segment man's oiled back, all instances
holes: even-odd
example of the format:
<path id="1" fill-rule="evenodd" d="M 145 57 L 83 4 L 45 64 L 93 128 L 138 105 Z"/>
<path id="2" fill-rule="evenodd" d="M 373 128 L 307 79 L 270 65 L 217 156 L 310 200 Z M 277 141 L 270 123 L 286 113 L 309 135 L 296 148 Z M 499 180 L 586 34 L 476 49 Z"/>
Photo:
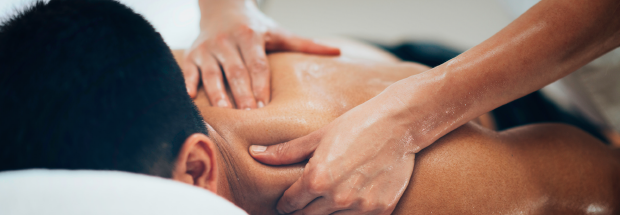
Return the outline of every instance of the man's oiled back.
<path id="1" fill-rule="evenodd" d="M 469 123 L 450 133 L 431 146 L 416 155 L 414 172 L 408 187 L 393 214 L 576 214 L 609 214 L 618 213 L 620 154 L 603 145 L 600 141 L 575 128 L 554 124 L 525 126 L 500 133 Z M 348 56 L 346 51 L 359 46 L 348 44 L 344 49 L 345 55 L 338 58 L 289 53 L 273 54 L 269 56 L 272 73 L 272 101 L 267 107 L 251 111 L 211 108 L 204 94 L 200 92 L 195 102 L 205 119 L 230 145 L 239 169 L 241 184 L 249 184 L 243 191 L 261 197 L 245 202 L 235 202 L 251 213 L 272 213 L 278 198 L 303 172 L 301 165 L 278 167 L 268 166 L 257 162 L 247 152 L 249 144 L 276 144 L 303 136 L 325 125 L 350 109 L 375 96 L 392 83 L 429 69 L 418 64 L 403 63 L 361 47 L 362 56 Z"/>
<path id="2" fill-rule="evenodd" d="M 526 126 L 498 133 L 470 123 L 451 133 L 417 155 L 415 169 L 407 191 L 403 196 L 394 214 L 579 214 L 619 214 L 620 151 L 609 148 L 596 139 L 577 128 L 558 124 L 542 124 Z"/>

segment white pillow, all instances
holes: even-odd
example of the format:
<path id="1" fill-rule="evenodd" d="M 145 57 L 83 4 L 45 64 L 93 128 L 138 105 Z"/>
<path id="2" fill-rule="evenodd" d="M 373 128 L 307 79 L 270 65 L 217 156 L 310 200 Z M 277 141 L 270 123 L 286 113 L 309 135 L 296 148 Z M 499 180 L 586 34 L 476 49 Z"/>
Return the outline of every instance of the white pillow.
<path id="1" fill-rule="evenodd" d="M 53 214 L 71 215 L 94 214 L 134 215 L 145 214 L 153 215 L 176 214 L 224 214 L 229 215 L 248 214 L 232 203 L 217 195 L 203 189 L 171 180 L 152 176 L 116 171 L 66 170 L 52 170 L 35 169 L 15 171 L 0 172 L 0 214 L 4 215 Z"/>

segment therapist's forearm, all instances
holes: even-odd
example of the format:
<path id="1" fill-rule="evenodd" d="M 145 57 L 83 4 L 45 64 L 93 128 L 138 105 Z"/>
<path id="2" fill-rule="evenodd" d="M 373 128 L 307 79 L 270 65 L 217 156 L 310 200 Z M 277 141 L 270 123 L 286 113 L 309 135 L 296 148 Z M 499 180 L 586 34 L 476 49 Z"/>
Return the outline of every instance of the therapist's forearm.
<path id="1" fill-rule="evenodd" d="M 550 0 L 542 1 L 508 26 L 484 42 L 442 65 L 419 75 L 413 76 L 392 85 L 382 94 L 386 103 L 397 101 L 412 113 L 426 113 L 425 118 L 413 119 L 412 126 L 424 131 L 418 148 L 422 149 L 450 131 L 484 113 L 536 90 L 572 72 L 599 56 L 620 45 L 620 1 L 604 0 L 593 1 L 587 0 Z"/>
<path id="2" fill-rule="evenodd" d="M 249 8 L 258 10 L 257 4 L 256 0 L 198 0 L 201 14 L 201 27 L 203 26 L 203 22 L 221 22 L 223 25 L 228 23 L 224 20 L 209 20 L 205 18 L 209 17 L 217 17 L 217 14 L 224 13 L 243 13 Z"/>
<path id="3" fill-rule="evenodd" d="M 201 12 L 205 11 L 209 11 L 214 9 L 217 10 L 240 6 L 248 3 L 256 5 L 258 4 L 257 0 L 198 0 Z"/>

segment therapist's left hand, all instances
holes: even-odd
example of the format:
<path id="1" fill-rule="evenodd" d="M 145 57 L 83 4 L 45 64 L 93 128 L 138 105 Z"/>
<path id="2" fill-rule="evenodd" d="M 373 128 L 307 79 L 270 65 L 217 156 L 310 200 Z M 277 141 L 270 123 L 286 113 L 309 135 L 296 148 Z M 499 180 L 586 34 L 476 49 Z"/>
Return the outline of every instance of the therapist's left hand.
<path id="1" fill-rule="evenodd" d="M 228 108 L 233 107 L 232 100 L 238 109 L 251 109 L 263 107 L 269 103 L 271 95 L 271 72 L 269 68 L 266 51 L 289 51 L 325 55 L 340 55 L 340 49 L 319 44 L 309 39 L 303 38 L 286 31 L 259 10 L 254 0 L 200 0 L 199 4 L 201 9 L 200 34 L 186 54 L 184 61 L 181 65 L 185 80 L 188 94 L 193 98 L 197 95 L 199 84 L 202 83 L 207 96 L 213 106 Z M 227 83 L 233 98 L 229 98 L 226 89 Z"/>
<path id="2" fill-rule="evenodd" d="M 391 214 L 407 187 L 413 170 L 415 153 L 419 149 L 414 142 L 411 124 L 412 114 L 400 103 L 376 97 L 369 101 L 352 109 L 326 126 L 306 136 L 284 143 L 268 146 L 252 146 L 249 151 L 253 157 L 263 163 L 273 165 L 283 165 L 296 163 L 309 159 L 302 176 L 285 192 L 277 204 L 277 208 L 280 213 L 305 214 Z"/>

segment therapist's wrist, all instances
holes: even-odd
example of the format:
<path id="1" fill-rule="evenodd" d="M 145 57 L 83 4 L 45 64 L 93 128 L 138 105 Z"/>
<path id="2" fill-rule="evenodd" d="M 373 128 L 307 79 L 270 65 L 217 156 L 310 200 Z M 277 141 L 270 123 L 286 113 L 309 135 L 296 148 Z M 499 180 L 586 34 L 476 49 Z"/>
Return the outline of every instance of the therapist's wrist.
<path id="1" fill-rule="evenodd" d="M 392 118 L 397 119 L 408 125 L 411 131 L 411 136 L 415 141 L 411 149 L 414 154 L 430 145 L 444 135 L 467 122 L 472 108 L 471 97 L 468 92 L 464 92 L 453 86 L 456 82 L 447 73 L 442 66 L 394 83 L 378 96 L 382 97 L 381 101 L 389 105 Z"/>
<path id="2" fill-rule="evenodd" d="M 257 3 L 256 0 L 198 0 L 201 11 L 216 11 L 224 9 L 237 8 L 241 8 L 244 4 L 253 3 L 256 7 Z"/>
<path id="3" fill-rule="evenodd" d="M 378 131 L 381 132 L 390 132 L 399 130 L 406 131 L 404 136 L 397 138 L 412 140 L 407 144 L 394 146 L 400 148 L 399 151 L 406 155 L 416 153 L 432 143 L 432 139 L 427 135 L 430 131 L 428 125 L 428 120 L 422 119 L 423 114 L 420 114 L 421 105 L 410 105 L 410 98 L 404 98 L 403 94 L 412 95 L 419 93 L 411 91 L 406 92 L 403 86 L 398 82 L 391 85 L 378 95 L 360 106 L 368 112 L 363 115 L 372 123 L 377 124 L 383 121 L 387 122 L 390 131 Z"/>
<path id="4" fill-rule="evenodd" d="M 199 0 L 199 6 L 201 15 L 200 24 L 201 29 L 205 26 L 207 22 L 223 22 L 230 21 L 231 17 L 241 17 L 246 16 L 248 11 L 259 11 L 256 0 Z"/>

